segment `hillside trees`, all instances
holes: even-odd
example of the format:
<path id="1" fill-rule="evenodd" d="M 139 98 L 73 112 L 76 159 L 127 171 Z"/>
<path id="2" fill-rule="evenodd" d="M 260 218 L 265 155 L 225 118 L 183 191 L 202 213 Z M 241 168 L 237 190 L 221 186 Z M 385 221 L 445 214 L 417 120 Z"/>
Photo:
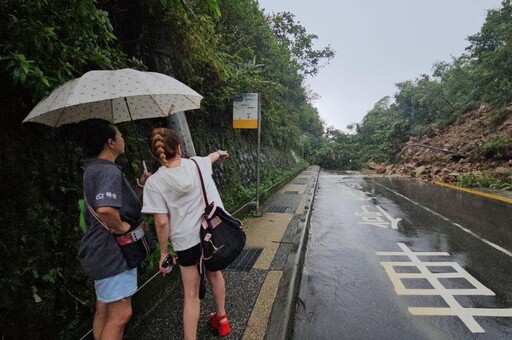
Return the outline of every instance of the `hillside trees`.
<path id="1" fill-rule="evenodd" d="M 496 106 L 503 106 L 512 100 L 512 5 L 510 0 L 503 0 L 501 9 L 493 10 L 488 11 L 486 19 L 479 33 L 471 36 L 468 39 L 471 44 L 467 49 L 472 63 L 478 76 L 478 80 L 475 84 L 478 91 L 473 99 L 489 102 Z"/>
<path id="2" fill-rule="evenodd" d="M 359 158 L 361 162 L 367 162 L 371 161 L 378 162 L 388 162 L 392 157 L 403 138 L 403 126 L 407 124 L 404 119 L 399 117 L 398 112 L 398 105 L 390 104 L 390 99 L 387 95 L 377 102 L 364 118 L 362 123 L 357 126 L 357 134 L 353 137 L 359 146 L 358 151 Z"/>
<path id="3" fill-rule="evenodd" d="M 421 75 L 416 79 L 399 82 L 392 103 L 390 98 L 378 101 L 357 126 L 356 133 L 352 137 L 358 145 L 358 158 L 362 161 L 391 162 L 402 146 L 410 137 L 421 135 L 431 127 L 443 128 L 451 124 L 466 111 L 485 102 L 491 103 L 495 109 L 492 121 L 496 128 L 511 112 L 505 107 L 511 103 L 512 95 L 512 5 L 510 0 L 504 0 L 500 9 L 489 10 L 480 32 L 468 37 L 469 44 L 465 53 L 448 62 L 436 62 L 433 66 L 431 75 Z"/>
<path id="4" fill-rule="evenodd" d="M 317 35 L 307 33 L 306 28 L 299 23 L 301 22 L 295 22 L 295 16 L 289 12 L 276 13 L 270 17 L 273 29 L 280 43 L 290 51 L 293 61 L 297 63 L 302 74 L 307 75 L 316 75 L 322 66 L 322 62 L 327 62 L 334 57 L 335 53 L 329 45 L 321 50 L 317 50 L 313 49 L 314 40 L 318 39 Z"/>
<path id="5" fill-rule="evenodd" d="M 359 154 L 357 148 L 358 148 L 357 144 L 352 136 L 334 128 L 328 127 L 325 134 L 325 139 L 320 148 L 314 151 L 314 155 L 316 163 L 317 164 L 324 168 L 331 169 L 345 169 L 356 170 L 359 166 L 357 157 Z"/>

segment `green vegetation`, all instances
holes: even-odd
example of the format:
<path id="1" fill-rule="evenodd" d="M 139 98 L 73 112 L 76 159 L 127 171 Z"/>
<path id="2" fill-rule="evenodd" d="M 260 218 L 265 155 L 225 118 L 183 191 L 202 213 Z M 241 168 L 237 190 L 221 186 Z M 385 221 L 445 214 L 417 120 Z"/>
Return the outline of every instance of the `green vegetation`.
<path id="1" fill-rule="evenodd" d="M 496 189 L 507 190 L 512 190 L 512 170 L 504 173 L 498 173 L 491 171 L 481 172 L 467 174 L 463 174 L 458 177 L 458 185 L 468 188 L 475 187 Z"/>
<path id="2" fill-rule="evenodd" d="M 246 187 L 239 185 L 230 186 L 228 190 L 222 192 L 223 201 L 225 208 L 229 211 L 234 211 L 241 206 L 241 203 L 247 203 L 253 200 L 256 196 L 256 186 L 254 182 L 250 186 Z M 260 180 L 260 194 L 261 198 L 273 185 L 289 178 L 293 175 L 296 175 L 298 171 L 305 169 L 308 163 L 304 162 L 300 162 L 293 167 L 284 171 L 280 171 L 277 169 L 265 173 Z"/>
<path id="3" fill-rule="evenodd" d="M 374 107 L 367 113 L 362 122 L 349 125 L 350 133 L 345 133 L 331 128 L 327 129 L 326 138 L 316 147 L 311 159 L 324 167 L 337 169 L 342 168 L 349 169 L 372 162 L 392 164 L 410 137 L 420 137 L 433 128 L 441 129 L 448 126 L 465 113 L 479 107 L 483 103 L 490 103 L 493 109 L 490 118 L 491 124 L 490 129 L 495 131 L 499 136 L 472 152 L 471 159 L 504 160 L 511 159 L 511 136 L 500 134 L 499 127 L 510 116 L 512 95 L 512 5 L 510 0 L 504 0 L 501 8 L 490 10 L 479 33 L 468 37 L 469 44 L 465 53 L 449 62 L 436 62 L 433 66 L 431 75 L 424 74 L 413 80 L 404 81 L 397 84 L 397 91 L 393 97 L 386 96 L 375 103 Z M 512 184 L 509 178 L 501 178 L 505 183 Z"/>
<path id="4" fill-rule="evenodd" d="M 77 129 L 72 125 L 56 129 L 36 124 L 20 124 L 35 104 L 59 85 L 94 69 L 115 69 L 127 67 L 169 73 L 204 95 L 201 110 L 186 113 L 197 154 L 203 155 L 219 148 L 229 149 L 232 159 L 216 166 L 214 175 L 226 204 L 231 210 L 243 203 L 254 193 L 256 154 L 256 133 L 231 129 L 233 96 L 243 92 L 260 92 L 262 105 L 262 131 L 261 186 L 263 190 L 304 164 L 296 155 L 310 157 L 323 139 L 323 124 L 303 85 L 305 75 L 313 75 L 335 55 L 331 48 L 317 49 L 312 47 L 317 37 L 295 22 L 291 13 L 266 18 L 254 0 L 230 0 L 219 2 L 215 0 L 149 0 L 145 1 L 97 0 L 0 0 L 0 90 L 1 130 L 2 180 L 1 188 L 3 212 L 0 221 L 4 229 L 0 246 L 1 270 L 0 338 L 67 338 L 92 314 L 94 303 L 93 283 L 84 276 L 75 257 L 82 233 L 76 201 L 82 196 L 82 164 L 79 149 L 73 139 Z M 130 124 L 118 124 L 127 138 L 127 154 L 120 160 L 131 183 L 140 170 L 135 134 Z M 167 123 L 161 120 L 137 121 L 140 136 L 146 136 L 153 126 Z M 155 265 L 151 258 L 146 265 Z M 157 164 L 148 164 L 152 170 Z M 307 150 L 302 142 L 307 140 Z"/>
<path id="5" fill-rule="evenodd" d="M 486 158 L 503 159 L 508 159 L 512 157 L 512 138 L 504 136 L 498 136 L 485 144 L 480 148 L 474 152 L 473 156 L 476 160 L 482 157 Z"/>

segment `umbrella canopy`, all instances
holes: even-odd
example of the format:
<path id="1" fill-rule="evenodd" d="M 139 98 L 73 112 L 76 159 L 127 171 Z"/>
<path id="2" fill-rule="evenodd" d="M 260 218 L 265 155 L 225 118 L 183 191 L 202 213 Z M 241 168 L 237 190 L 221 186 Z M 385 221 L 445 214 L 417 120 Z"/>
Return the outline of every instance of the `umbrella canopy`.
<path id="1" fill-rule="evenodd" d="M 53 91 L 49 96 L 40 101 L 23 121 L 40 123 L 55 127 L 71 123 L 76 123 L 91 118 L 102 118 L 115 123 L 151 118 L 164 117 L 176 112 L 200 108 L 200 103 L 203 97 L 186 85 L 171 77 L 160 73 L 139 71 L 131 69 L 121 69 L 119 70 L 107 70 L 89 71 L 79 78 L 67 82 Z"/>

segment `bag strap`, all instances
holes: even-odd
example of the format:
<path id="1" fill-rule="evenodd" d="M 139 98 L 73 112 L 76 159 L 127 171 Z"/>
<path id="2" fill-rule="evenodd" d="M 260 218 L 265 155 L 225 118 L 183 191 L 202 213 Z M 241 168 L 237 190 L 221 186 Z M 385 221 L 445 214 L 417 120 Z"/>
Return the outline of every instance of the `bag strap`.
<path id="1" fill-rule="evenodd" d="M 200 188 L 203 196 L 205 207 L 208 205 L 208 201 L 204 184 L 204 182 L 201 171 L 198 164 L 195 160 L 191 158 L 191 160 L 195 163 L 198 173 L 198 174 L 200 180 L 201 186 Z"/>
<path id="2" fill-rule="evenodd" d="M 84 194 L 84 201 L 87 206 L 89 211 L 98 222 L 106 229 L 111 233 L 113 233 L 113 230 L 108 227 L 99 217 L 99 216 L 95 211 L 89 204 Z"/>
<path id="3" fill-rule="evenodd" d="M 204 203 L 206 208 L 208 202 L 202 174 L 198 164 L 194 159 L 190 158 L 195 164 L 197 169 L 199 179 L 201 184 L 200 189 L 202 193 Z M 200 246 L 201 252 L 201 256 L 199 262 L 199 269 L 198 267 L 201 282 L 204 282 L 205 276 L 204 254 L 203 244 L 201 239 Z M 199 296 L 201 300 L 204 299 L 204 291 L 201 291 L 201 286 L 200 284 L 199 291 Z"/>

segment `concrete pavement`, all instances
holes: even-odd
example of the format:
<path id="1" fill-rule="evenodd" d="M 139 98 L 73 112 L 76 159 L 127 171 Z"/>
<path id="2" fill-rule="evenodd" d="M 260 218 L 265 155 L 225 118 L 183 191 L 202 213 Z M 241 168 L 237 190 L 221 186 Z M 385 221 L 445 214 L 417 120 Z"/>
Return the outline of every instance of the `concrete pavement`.
<path id="1" fill-rule="evenodd" d="M 260 207 L 261 216 L 243 219 L 244 229 L 247 235 L 247 244 L 240 257 L 223 272 L 226 282 L 226 308 L 232 329 L 232 333 L 223 339 L 288 339 L 291 333 L 296 299 L 299 286 L 308 228 L 320 167 L 311 165 L 269 198 Z M 155 304 L 152 310 L 127 329 L 125 339 L 183 339 L 182 323 L 183 292 L 177 269 L 169 276 L 158 280 L 165 286 L 165 297 Z M 212 294 L 208 287 L 206 298 L 201 303 L 201 311 L 197 339 L 216 339 L 220 338 L 208 325 L 208 314 L 215 310 Z M 152 285 L 147 289 L 163 289 L 158 285 Z M 134 300 L 134 308 L 136 313 L 137 304 Z"/>

